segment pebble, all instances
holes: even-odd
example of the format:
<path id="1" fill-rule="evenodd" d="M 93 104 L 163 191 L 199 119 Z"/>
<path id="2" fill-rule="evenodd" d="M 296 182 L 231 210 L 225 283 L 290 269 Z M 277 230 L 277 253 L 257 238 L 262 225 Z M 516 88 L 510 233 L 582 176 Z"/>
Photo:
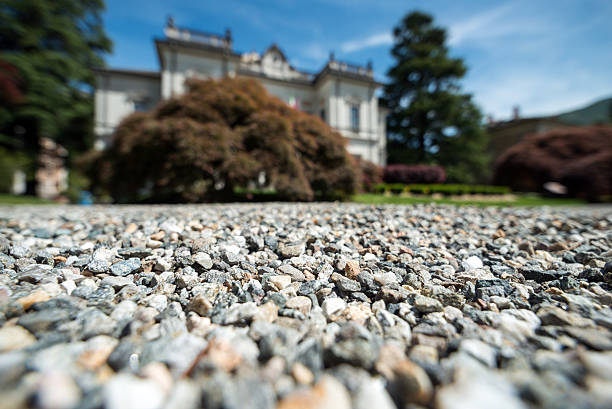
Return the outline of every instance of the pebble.
<path id="1" fill-rule="evenodd" d="M 352 405 L 350 395 L 344 386 L 334 378 L 330 376 L 323 376 L 312 388 L 304 390 L 299 390 L 288 395 L 279 401 L 276 409 L 351 409 Z"/>
<path id="2" fill-rule="evenodd" d="M 414 298 L 414 306 L 419 312 L 424 313 L 438 312 L 443 310 L 443 306 L 438 300 L 428 297 L 420 295 L 416 295 Z"/>
<path id="3" fill-rule="evenodd" d="M 310 298 L 303 296 L 298 296 L 290 298 L 287 301 L 284 307 L 294 309 L 300 312 L 306 316 L 309 314 L 312 306 L 312 302 Z"/>
<path id="4" fill-rule="evenodd" d="M 325 316 L 329 318 L 338 313 L 342 311 L 346 308 L 347 304 L 342 298 L 327 298 L 323 301 L 322 306 L 323 312 Z"/>
<path id="5" fill-rule="evenodd" d="M 292 281 L 292 277 L 289 275 L 276 275 L 268 278 L 268 282 L 273 286 L 275 290 L 279 291 L 284 289 L 290 286 Z"/>
<path id="6" fill-rule="evenodd" d="M 375 206 L 340 203 L 246 204 L 217 205 L 52 207 L 0 207 L 0 399 L 6 407 L 157 408 L 267 409 L 272 408 L 425 408 L 448 409 L 496 407 L 507 408 L 610 407 L 612 333 L 611 242 L 612 209 L 606 206 L 561 208 L 482 208 L 435 205 Z"/>
<path id="7" fill-rule="evenodd" d="M 464 265 L 466 266 L 468 270 L 477 269 L 479 269 L 483 267 L 483 263 L 481 259 L 479 257 L 475 256 L 470 256 L 464 261 Z"/>
<path id="8" fill-rule="evenodd" d="M 118 374 L 109 380 L 104 389 L 104 404 L 106 409 L 149 409 L 160 408 L 165 398 L 165 394 L 161 388 L 152 380 L 139 378 L 133 375 L 127 374 Z"/>
<path id="9" fill-rule="evenodd" d="M 0 353 L 6 353 L 15 350 L 25 348 L 33 344 L 37 339 L 28 331 L 24 328 L 18 325 L 8 326 L 4 325 L 0 330 Z"/>

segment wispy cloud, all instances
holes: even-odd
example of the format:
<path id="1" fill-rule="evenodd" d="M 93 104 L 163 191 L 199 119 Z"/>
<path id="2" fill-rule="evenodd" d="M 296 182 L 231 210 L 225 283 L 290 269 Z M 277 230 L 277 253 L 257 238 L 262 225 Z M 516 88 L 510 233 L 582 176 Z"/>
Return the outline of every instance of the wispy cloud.
<path id="1" fill-rule="evenodd" d="M 458 19 L 454 18 L 448 24 L 449 39 L 448 43 L 451 47 L 470 46 L 490 49 L 495 48 L 499 49 L 500 42 L 520 48 L 528 47 L 532 44 L 552 35 L 560 35 L 569 28 L 546 16 L 539 15 L 528 12 L 522 7 L 520 2 L 514 1 L 505 3 L 491 9 L 476 13 L 465 19 Z"/>
<path id="2" fill-rule="evenodd" d="M 346 42 L 342 43 L 340 47 L 341 51 L 346 53 L 350 53 L 361 50 L 367 48 L 379 46 L 384 45 L 388 45 L 393 43 L 393 37 L 390 31 L 384 31 L 386 32 L 377 33 L 365 38 Z"/>
<path id="3" fill-rule="evenodd" d="M 516 23 L 507 24 L 507 18 L 513 10 L 514 6 L 512 3 L 506 3 L 492 9 L 479 13 L 473 15 L 465 20 L 461 20 L 451 23 L 449 30 L 450 34 L 449 45 L 453 46 L 473 40 L 479 40 L 483 38 L 508 34 L 515 31 Z"/>

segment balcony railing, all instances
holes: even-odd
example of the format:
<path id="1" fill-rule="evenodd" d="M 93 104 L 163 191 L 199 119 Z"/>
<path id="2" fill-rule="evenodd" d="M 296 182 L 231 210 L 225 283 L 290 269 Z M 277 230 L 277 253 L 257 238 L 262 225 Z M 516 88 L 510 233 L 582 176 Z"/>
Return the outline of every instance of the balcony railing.
<path id="1" fill-rule="evenodd" d="M 215 47 L 231 49 L 232 45 L 231 37 L 227 36 L 223 36 L 195 31 L 176 27 L 166 27 L 165 33 L 168 38 L 204 44 Z"/>
<path id="2" fill-rule="evenodd" d="M 355 64 L 339 61 L 333 60 L 329 62 L 329 67 L 334 70 L 355 74 L 363 76 L 373 77 L 373 70 L 370 64 L 366 67 Z"/>

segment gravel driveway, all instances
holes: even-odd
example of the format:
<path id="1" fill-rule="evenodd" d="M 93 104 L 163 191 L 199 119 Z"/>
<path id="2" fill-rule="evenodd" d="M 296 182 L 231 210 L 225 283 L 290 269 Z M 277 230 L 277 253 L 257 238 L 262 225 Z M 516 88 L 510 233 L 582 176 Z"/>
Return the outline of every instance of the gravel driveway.
<path id="1" fill-rule="evenodd" d="M 8 408 L 175 408 L 240 409 L 293 408 L 346 409 L 437 408 L 441 409 L 612 408 L 612 207 L 515 209 L 441 206 L 374 206 L 330 203 L 149 206 L 68 206 L 0 207 L 0 406 Z"/>

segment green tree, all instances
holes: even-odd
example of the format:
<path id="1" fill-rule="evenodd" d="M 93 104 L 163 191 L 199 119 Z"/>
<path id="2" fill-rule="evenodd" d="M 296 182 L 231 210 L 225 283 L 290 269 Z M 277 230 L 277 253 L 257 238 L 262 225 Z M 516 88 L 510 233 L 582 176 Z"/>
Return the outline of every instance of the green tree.
<path id="1" fill-rule="evenodd" d="M 395 40 L 391 53 L 396 63 L 388 70 L 389 83 L 384 88 L 385 99 L 390 111 L 388 118 L 389 142 L 388 140 L 389 163 L 428 163 L 442 165 L 447 171 L 449 181 L 472 183 L 485 179 L 487 160 L 485 153 L 487 138 L 482 126 L 482 117 L 477 107 L 472 103 L 470 95 L 461 93 L 459 81 L 465 74 L 467 69 L 461 58 L 450 58 L 446 44 L 447 35 L 445 29 L 434 25 L 432 16 L 419 12 L 412 12 L 404 17 L 393 33 Z"/>
<path id="2" fill-rule="evenodd" d="M 101 13 L 104 9 L 104 0 L 4 0 L 0 5 L 0 60 L 5 73 L 4 78 L 17 78 L 21 99 L 4 104 L 5 95 L 0 106 L 0 144 L 12 150 L 19 150 L 33 156 L 37 150 L 40 137 L 50 137 L 73 152 L 86 150 L 92 142 L 93 132 L 93 112 L 92 89 L 95 80 L 91 68 L 103 65 L 102 55 L 111 50 L 111 40 L 105 35 L 102 25 Z M 18 72 L 13 74 L 11 66 Z"/>

